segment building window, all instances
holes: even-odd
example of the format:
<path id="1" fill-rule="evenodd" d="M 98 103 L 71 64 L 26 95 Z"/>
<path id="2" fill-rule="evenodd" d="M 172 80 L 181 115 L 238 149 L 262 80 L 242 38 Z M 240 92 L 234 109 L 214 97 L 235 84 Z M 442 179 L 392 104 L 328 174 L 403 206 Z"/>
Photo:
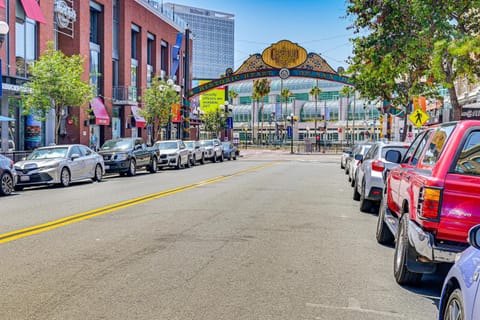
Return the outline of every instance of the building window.
<path id="1" fill-rule="evenodd" d="M 17 0 L 16 21 L 16 28 L 15 32 L 16 42 L 15 49 L 16 47 L 16 75 L 20 77 L 30 77 L 30 67 L 34 62 L 36 58 L 37 38 L 37 26 L 35 21 L 26 17 L 22 5 Z"/>
<path id="2" fill-rule="evenodd" d="M 95 8 L 90 8 L 90 42 L 93 43 L 98 44 L 99 42 L 99 18 L 100 12 L 94 9 Z"/>
<path id="3" fill-rule="evenodd" d="M 161 70 L 167 74 L 168 74 L 168 44 L 164 41 L 162 41 L 161 48 L 161 54 L 160 58 L 161 62 Z"/>
<path id="4" fill-rule="evenodd" d="M 138 59 L 138 35 L 140 31 L 139 27 L 135 25 L 132 25 L 131 32 L 131 58 L 134 59 Z"/>
<path id="5" fill-rule="evenodd" d="M 154 46 L 155 42 L 154 41 L 155 37 L 151 34 L 148 34 L 147 45 L 147 87 L 150 87 L 152 80 L 154 67 L 153 64 L 154 50 Z"/>
<path id="6" fill-rule="evenodd" d="M 138 60 L 134 59 L 131 59 L 131 85 L 130 89 L 128 93 L 129 99 L 131 101 L 136 101 L 137 99 L 137 86 L 138 66 Z"/>
<path id="7" fill-rule="evenodd" d="M 118 0 L 113 0 L 113 4 L 112 33 L 112 50 L 113 58 L 118 59 L 119 57 L 119 41 L 120 19 L 120 9 Z"/>
<path id="8" fill-rule="evenodd" d="M 100 46 L 90 42 L 90 83 L 94 88 L 94 93 L 97 97 L 100 93 L 100 80 L 99 82 L 100 74 Z"/>

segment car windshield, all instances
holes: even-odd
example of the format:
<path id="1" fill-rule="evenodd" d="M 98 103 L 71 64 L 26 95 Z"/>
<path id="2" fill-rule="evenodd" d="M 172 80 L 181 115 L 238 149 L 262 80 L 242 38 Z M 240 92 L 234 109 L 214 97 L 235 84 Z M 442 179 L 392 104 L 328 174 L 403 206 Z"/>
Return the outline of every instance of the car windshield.
<path id="1" fill-rule="evenodd" d="M 194 143 L 192 141 L 188 141 L 186 143 L 185 141 L 185 145 L 188 147 L 186 148 L 193 148 L 194 147 Z"/>
<path id="2" fill-rule="evenodd" d="M 131 149 L 133 144 L 133 140 L 127 139 L 123 139 L 121 140 L 112 140 L 106 141 L 100 150 L 105 151 L 122 151 L 126 150 Z"/>
<path id="3" fill-rule="evenodd" d="M 155 145 L 158 149 L 163 150 L 172 149 L 176 149 L 177 147 L 177 143 L 175 142 L 159 142 L 155 143 Z"/>
<path id="4" fill-rule="evenodd" d="M 202 141 L 201 144 L 205 146 L 213 146 L 213 140 L 204 140 L 206 141 Z"/>
<path id="5" fill-rule="evenodd" d="M 47 159 L 62 158 L 66 157 L 68 149 L 68 147 L 60 147 L 58 148 L 52 148 L 38 149 L 31 153 L 27 158 L 27 160 Z"/>

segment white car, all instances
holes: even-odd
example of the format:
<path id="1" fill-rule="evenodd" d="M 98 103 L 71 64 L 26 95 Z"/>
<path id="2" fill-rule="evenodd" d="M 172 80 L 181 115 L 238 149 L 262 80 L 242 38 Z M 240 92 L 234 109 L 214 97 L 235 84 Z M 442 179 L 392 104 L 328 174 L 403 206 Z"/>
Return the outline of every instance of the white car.
<path id="1" fill-rule="evenodd" d="M 185 144 L 182 140 L 165 140 L 163 141 L 156 141 L 152 148 L 159 151 L 158 168 L 173 167 L 177 169 L 186 167 L 190 167 L 191 163 L 189 157 L 189 152 Z"/>
<path id="2" fill-rule="evenodd" d="M 223 163 L 224 159 L 224 155 L 223 150 L 221 143 L 219 139 L 212 139 L 208 140 L 202 140 L 200 141 L 201 145 L 205 147 L 205 158 L 212 161 L 213 162 L 217 162 L 218 160 Z"/>
<path id="3" fill-rule="evenodd" d="M 71 182 L 88 179 L 100 182 L 105 171 L 105 169 L 103 157 L 84 145 L 78 144 L 73 144 L 69 145 L 58 145 L 46 147 L 41 147 L 34 150 L 25 160 L 15 163 L 14 167 L 17 173 L 18 179 L 14 190 L 21 190 L 27 186 L 55 184 L 65 187 L 69 186 Z"/>
<path id="4" fill-rule="evenodd" d="M 193 140 L 189 140 L 191 141 L 185 141 L 185 144 L 190 154 L 190 158 L 191 164 L 192 166 L 196 165 L 197 162 L 200 162 L 202 164 L 206 163 L 205 162 L 205 150 L 204 146 L 201 145 L 199 141 Z"/>

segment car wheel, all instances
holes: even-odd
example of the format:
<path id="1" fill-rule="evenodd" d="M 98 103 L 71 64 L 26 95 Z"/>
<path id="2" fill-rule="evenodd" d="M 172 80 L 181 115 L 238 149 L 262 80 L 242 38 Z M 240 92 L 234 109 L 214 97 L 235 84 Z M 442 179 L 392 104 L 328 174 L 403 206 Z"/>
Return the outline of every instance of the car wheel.
<path id="1" fill-rule="evenodd" d="M 400 224 L 398 230 L 395 248 L 394 259 L 394 276 L 397 283 L 401 285 L 414 285 L 418 284 L 421 279 L 422 274 L 409 271 L 407 267 L 407 262 L 409 251 L 411 250 L 408 238 L 408 213 L 405 213 L 400 220 Z"/>
<path id="2" fill-rule="evenodd" d="M 67 168 L 63 168 L 61 171 L 60 180 L 60 185 L 63 187 L 67 187 L 70 185 L 70 181 L 71 177 L 69 170 Z"/>
<path id="3" fill-rule="evenodd" d="M 1 175 L 0 180 L 0 195 L 7 195 L 11 194 L 14 188 L 14 183 L 13 178 L 11 174 L 7 172 L 5 172 Z"/>
<path id="4" fill-rule="evenodd" d="M 387 195 L 384 195 L 380 204 L 379 212 L 378 216 L 376 232 L 376 238 L 378 243 L 384 245 L 389 245 L 393 244 L 394 240 L 394 237 L 390 230 L 385 222 L 385 218 L 387 207 L 387 198 L 386 200 Z"/>
<path id="5" fill-rule="evenodd" d="M 101 165 L 99 164 L 97 164 L 95 168 L 94 175 L 95 176 L 91 179 L 94 181 L 101 182 L 102 178 L 103 171 Z"/>
<path id="6" fill-rule="evenodd" d="M 182 165 L 181 164 L 181 159 L 179 156 L 177 160 L 176 167 L 174 167 L 178 170 L 181 169 Z"/>
<path id="7" fill-rule="evenodd" d="M 217 156 L 214 152 L 212 159 L 212 160 L 215 164 L 217 161 Z"/>
<path id="8" fill-rule="evenodd" d="M 196 157 L 194 154 L 191 160 L 193 160 L 191 162 L 191 166 L 195 166 L 197 161 L 196 158 Z"/>
<path id="9" fill-rule="evenodd" d="M 151 164 L 149 166 L 149 172 L 152 173 L 156 173 L 158 169 L 158 162 L 156 157 L 153 157 L 151 161 Z"/>
<path id="10" fill-rule="evenodd" d="M 224 160 L 224 155 L 222 151 L 220 158 L 220 162 L 223 162 Z"/>
<path id="11" fill-rule="evenodd" d="M 360 200 L 360 194 L 357 190 L 357 186 L 355 183 L 353 186 L 353 200 L 358 201 Z"/>
<path id="12" fill-rule="evenodd" d="M 129 167 L 127 173 L 128 176 L 135 176 L 136 174 L 136 163 L 134 159 L 131 159 L 129 163 Z"/>
<path id="13" fill-rule="evenodd" d="M 233 160 L 237 160 L 237 158 L 236 153 L 233 157 Z"/>
<path id="14" fill-rule="evenodd" d="M 205 156 L 202 152 L 202 157 L 200 161 L 200 162 L 202 165 L 205 164 Z"/>
<path id="15" fill-rule="evenodd" d="M 444 310 L 443 311 L 443 319 L 448 320 L 465 320 L 465 311 L 463 299 L 461 291 L 458 287 L 452 292 L 448 298 L 448 300 Z"/>
<path id="16" fill-rule="evenodd" d="M 187 157 L 186 167 L 189 168 L 191 168 L 191 158 L 189 157 Z"/>
<path id="17" fill-rule="evenodd" d="M 369 213 L 372 207 L 372 203 L 370 200 L 366 199 L 365 198 L 365 181 L 363 181 L 360 196 L 360 211 L 364 212 Z"/>

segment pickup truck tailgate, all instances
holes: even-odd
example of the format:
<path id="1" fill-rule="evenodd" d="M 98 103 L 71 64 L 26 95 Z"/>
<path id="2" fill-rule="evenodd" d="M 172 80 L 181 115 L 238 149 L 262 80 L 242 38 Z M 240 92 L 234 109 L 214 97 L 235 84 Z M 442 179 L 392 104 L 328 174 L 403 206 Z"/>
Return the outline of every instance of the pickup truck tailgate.
<path id="1" fill-rule="evenodd" d="M 480 224 L 480 177 L 471 175 L 466 175 L 450 173 L 446 177 L 444 186 L 440 223 L 438 228 L 437 239 L 454 241 L 467 242 L 468 232 L 474 225 Z"/>

